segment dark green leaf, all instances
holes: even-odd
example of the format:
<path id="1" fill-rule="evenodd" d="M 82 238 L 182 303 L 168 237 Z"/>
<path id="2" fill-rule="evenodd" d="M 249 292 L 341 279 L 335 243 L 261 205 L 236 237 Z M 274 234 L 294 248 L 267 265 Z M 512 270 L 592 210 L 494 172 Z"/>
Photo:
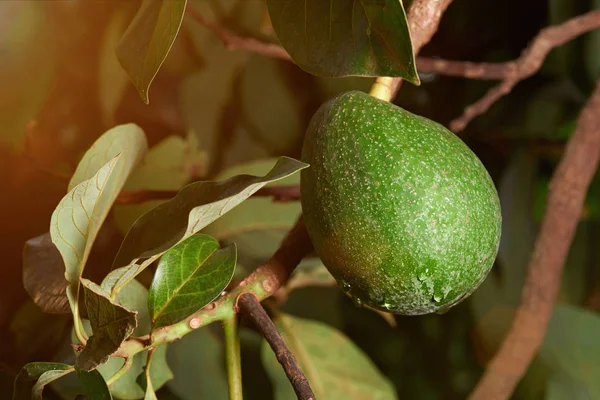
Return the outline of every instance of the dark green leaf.
<path id="1" fill-rule="evenodd" d="M 273 26 L 283 46 L 298 65 L 309 73 L 326 77 L 335 77 L 355 75 L 368 76 L 394 76 L 401 77 L 415 84 L 419 84 L 407 19 L 401 1 L 397 0 L 333 0 L 329 1 L 315 0 L 292 1 L 288 0 L 267 0 L 269 11 Z"/>
<path id="2" fill-rule="evenodd" d="M 553 315 L 540 352 L 541 357 L 551 370 L 555 379 L 553 390 L 560 390 L 557 386 L 561 386 L 563 391 L 568 389 L 570 393 L 576 392 L 564 387 L 578 387 L 577 393 L 586 393 L 592 399 L 600 397 L 600 346 L 597 341 L 600 334 L 600 317 L 594 313 L 570 306 L 557 305 Z"/>
<path id="3" fill-rule="evenodd" d="M 228 387 L 226 374 L 223 362 L 223 343 L 211 332 L 209 327 L 203 327 L 188 334 L 180 340 L 169 344 L 168 361 L 174 373 L 174 379 L 167 384 L 170 390 L 185 400 L 210 399 L 220 400 L 228 398 Z"/>
<path id="4" fill-rule="evenodd" d="M 277 319 L 277 325 L 286 343 L 297 359 L 306 375 L 317 398 L 334 400 L 339 399 L 357 399 L 366 398 L 374 400 L 397 399 L 394 387 L 365 354 L 343 334 L 325 324 L 281 314 Z M 275 399 L 280 400 L 294 399 L 294 392 L 290 383 L 268 344 L 263 341 L 262 352 L 263 363 L 275 387 Z"/>
<path id="5" fill-rule="evenodd" d="M 29 400 L 33 398 L 42 400 L 42 392 L 45 385 L 73 371 L 73 366 L 61 363 L 47 362 L 35 362 L 24 365 L 16 378 L 14 384 L 13 400 Z"/>
<path id="6" fill-rule="evenodd" d="M 72 319 L 71 315 L 59 315 L 44 313 L 33 301 L 27 301 L 15 312 L 10 324 L 10 331 L 14 338 L 14 349 L 20 360 L 26 360 L 45 359 L 54 355 L 60 344 L 64 342 L 65 334 L 69 332 L 71 327 Z"/>
<path id="7" fill-rule="evenodd" d="M 24 286 L 33 301 L 46 313 L 65 314 L 70 312 L 69 302 L 66 293 L 66 289 L 69 283 L 65 278 L 65 265 L 60 253 L 52 242 L 49 232 L 28 240 L 25 244 L 23 252 L 23 280 Z"/>
<path id="8" fill-rule="evenodd" d="M 75 367 L 78 378 L 82 385 L 85 391 L 85 396 L 86 400 L 112 400 L 111 394 L 102 375 L 96 370 L 87 372 Z"/>
<path id="9" fill-rule="evenodd" d="M 232 209 L 268 183 L 285 178 L 309 166 L 291 158 L 281 157 L 271 171 L 263 177 L 244 175 L 234 177 L 225 181 L 215 182 L 197 182 L 184 187 L 175 198 L 156 207 L 138 219 L 125 238 L 113 265 L 116 269 L 107 276 L 102 286 L 114 293 L 138 273 L 172 247 L 194 234 Z M 145 260 L 137 264 L 138 257 Z"/>
<path id="10" fill-rule="evenodd" d="M 122 39 L 117 49 L 117 56 L 121 64 L 130 77 L 144 102 L 149 103 L 148 92 L 150 85 L 167 56 L 178 34 L 183 19 L 187 0 L 144 0 L 135 17 L 124 34 Z"/>
<path id="11" fill-rule="evenodd" d="M 123 307 L 112 302 L 109 296 L 101 287 L 86 279 L 82 279 L 81 281 L 85 289 L 85 302 L 89 317 L 93 333 L 82 351 L 77 358 L 77 367 L 85 371 L 89 371 L 106 362 L 109 356 L 113 354 L 120 346 L 125 339 L 130 336 L 137 325 L 136 320 L 135 313 L 128 310 Z"/>
<path id="12" fill-rule="evenodd" d="M 184 319 L 211 302 L 225 289 L 233 276 L 236 263 L 236 247 L 233 245 L 221 250 L 218 242 L 212 237 L 202 234 L 195 234 L 171 249 L 162 256 L 149 291 L 148 303 L 152 319 L 153 330 L 172 324 Z"/>

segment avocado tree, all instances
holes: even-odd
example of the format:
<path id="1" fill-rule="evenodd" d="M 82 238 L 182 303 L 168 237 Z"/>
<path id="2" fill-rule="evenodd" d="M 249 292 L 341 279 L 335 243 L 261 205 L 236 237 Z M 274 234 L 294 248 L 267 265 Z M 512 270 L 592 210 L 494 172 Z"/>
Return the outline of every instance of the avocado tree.
<path id="1" fill-rule="evenodd" d="M 600 73 L 597 52 L 600 12 L 590 4 L 576 8 L 562 1 L 549 1 L 550 27 L 541 30 L 514 61 L 477 63 L 416 56 L 453 12 L 452 0 L 285 0 L 245 1 L 146 0 L 102 5 L 79 2 L 39 6 L 69 27 L 57 71 L 80 82 L 68 88 L 59 80 L 35 122 L 26 126 L 36 168 L 65 184 L 46 223 L 48 231 L 25 242 L 23 254 L 23 284 L 31 299 L 17 311 L 11 327 L 39 332 L 58 325 L 55 342 L 64 346 L 43 361 L 29 361 L 14 374 L 13 399 L 44 398 L 135 399 L 220 398 L 331 399 L 457 398 L 510 398 L 561 398 L 573 392 L 584 398 L 600 397 L 600 354 L 590 335 L 600 331 L 597 265 L 567 258 L 582 214 L 597 233 L 596 174 L 600 153 Z M 513 146 L 499 168 L 461 133 L 480 115 L 485 124 L 503 126 L 495 102 L 513 114 L 520 112 L 503 99 L 523 80 L 555 65 L 565 69 L 551 77 L 552 91 L 537 93 L 534 130 L 553 129 L 553 139 L 529 137 L 539 167 Z M 465 95 L 439 100 L 462 113 L 445 127 L 397 98 L 401 85 L 415 100 L 439 76 L 501 81 L 496 87 L 479 86 Z M 411 363 L 398 358 L 415 337 L 444 343 L 425 358 L 447 351 L 449 369 L 437 372 L 441 387 L 432 390 L 426 378 L 409 379 L 389 366 Z M 81 72 L 75 49 L 83 37 L 101 58 L 98 70 Z M 579 295 L 560 291 L 562 269 L 568 262 L 579 265 Z M 71 147 L 56 153 L 38 143 L 53 127 Z M 587 79 L 569 75 L 567 62 L 580 53 L 589 58 Z M 189 103 L 188 121 L 181 122 L 180 101 L 201 90 L 208 100 L 200 109 Z M 517 215 L 513 192 L 525 190 L 535 198 L 535 205 Z M 561 95 L 560 129 L 545 120 L 557 92 Z M 370 326 L 352 331 L 335 320 L 344 312 Z M 535 213 L 539 227 L 526 235 L 513 228 Z M 580 39 L 560 58 L 545 60 L 553 48 Z M 492 144 L 497 148 L 525 140 L 513 132 Z M 295 92 L 273 85 L 284 68 Z M 220 132 L 212 139 L 197 133 L 191 125 Z M 270 149 L 267 154 L 249 156 L 257 142 Z M 508 122 L 500 130 L 531 124 L 531 119 Z M 90 24 L 72 21 L 75 13 L 88 14 Z M 79 106 L 78 125 L 64 124 Z M 97 132 L 86 136 L 70 135 L 70 128 Z M 194 90 L 179 91 L 183 75 Z M 279 112 L 283 123 L 268 123 Z M 407 340 L 396 340 L 406 325 Z M 467 333 L 475 318 L 474 340 Z M 594 245 L 583 250 L 590 260 Z M 348 301 L 354 306 L 333 309 Z M 263 131 L 276 132 L 266 140 Z M 554 308 L 558 297 L 566 303 Z"/>

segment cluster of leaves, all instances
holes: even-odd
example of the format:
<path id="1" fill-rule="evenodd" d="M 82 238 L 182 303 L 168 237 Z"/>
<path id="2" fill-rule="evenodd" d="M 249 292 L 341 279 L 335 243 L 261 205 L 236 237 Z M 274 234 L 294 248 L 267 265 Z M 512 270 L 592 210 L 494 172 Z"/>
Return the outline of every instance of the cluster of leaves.
<path id="1" fill-rule="evenodd" d="M 78 336 L 94 345 L 84 356 L 79 345 L 75 359 L 70 348 L 56 363 L 31 363 L 23 368 L 15 384 L 17 398 L 39 397 L 46 382 L 66 400 L 82 392 L 88 397 L 133 399 L 157 392 L 158 398 L 225 398 L 227 393 L 219 331 L 208 327 L 188 333 L 182 340 L 157 346 L 148 363 L 148 351 L 137 341 L 200 308 L 234 275 L 242 277 L 270 256 L 301 211 L 298 203 L 273 203 L 268 198 L 251 197 L 187 238 L 191 210 L 173 213 L 181 219 L 168 230 L 174 220 L 167 209 L 158 222 L 146 217 L 143 230 L 151 237 L 120 253 L 111 278 L 82 279 L 83 293 L 79 294 L 78 276 L 95 271 L 103 232 L 116 223 L 118 233 L 126 234 L 139 218 L 153 211 L 164 202 L 112 206 L 120 183 L 123 190 L 178 190 L 196 176 L 191 170 L 215 162 L 216 182 L 243 174 L 266 176 L 278 160 L 266 159 L 223 171 L 223 167 L 248 160 L 289 153 L 298 140 L 307 116 L 298 111 L 305 89 L 318 93 L 311 96 L 324 99 L 341 90 L 369 85 L 371 80 L 327 80 L 318 78 L 304 89 L 299 72 L 283 73 L 277 61 L 226 50 L 209 32 L 188 21 L 188 31 L 179 32 L 187 6 L 242 32 L 280 41 L 303 70 L 327 76 L 392 74 L 416 81 L 412 55 L 402 37 L 407 31 L 403 8 L 394 0 L 266 2 L 277 37 L 263 26 L 263 2 L 224 0 L 206 2 L 177 0 L 145 1 L 122 38 L 129 14 L 119 9 L 105 32 L 99 94 L 103 118 L 110 122 L 128 83 L 123 66 L 145 103 L 153 84 L 153 103 L 161 102 L 158 69 L 183 73 L 195 67 L 181 37 L 192 32 L 203 69 L 186 84 L 186 120 L 195 129 L 186 140 L 172 135 L 147 151 L 143 146 L 117 144 L 111 158 L 101 158 L 71 181 L 70 190 L 96 176 L 107 187 L 76 191 L 86 208 L 74 208 L 72 196 L 55 218 L 68 224 L 73 216 L 69 243 L 81 245 L 78 253 L 63 242 L 64 254 L 70 254 L 69 273 L 64 277 L 66 262 L 48 233 L 26 243 L 23 281 L 36 304 L 47 312 L 78 312 Z M 477 121 L 465 139 L 481 157 L 498 183 L 505 221 L 499 259 L 493 273 L 468 303 L 445 315 L 397 319 L 402 328 L 395 330 L 370 311 L 355 308 L 337 289 L 307 288 L 293 292 L 276 317 L 279 328 L 302 365 L 319 398 L 397 397 L 391 383 L 407 398 L 464 398 L 475 383 L 481 368 L 500 344 L 518 303 L 526 269 L 547 192 L 547 183 L 578 112 L 598 75 L 597 31 L 554 51 L 539 76 L 523 83 L 506 99 Z M 597 313 L 583 310 L 598 275 L 596 242 L 599 230 L 596 195 L 600 181 L 595 178 L 588 200 L 585 221 L 580 225 L 563 280 L 560 305 L 554 315 L 540 355 L 514 398 L 594 397 L 598 395 Z M 453 2 L 429 53 L 442 57 L 497 61 L 516 57 L 537 30 L 598 6 L 598 1 L 534 0 L 530 14 L 517 0 L 506 2 Z M 427 76 L 419 90 L 407 85 L 399 101 L 409 109 L 444 123 L 488 88 L 487 83 Z M 244 390 L 268 399 L 271 386 L 277 399 L 290 399 L 290 385 L 276 364 L 267 344 L 253 330 L 241 329 Z M 18 348 L 33 352 L 34 343 L 57 343 L 71 317 L 41 314 L 35 306 L 27 303 L 13 321 L 12 330 L 19 333 Z M 18 114 L 37 108 L 53 67 L 11 80 L 23 84 L 0 99 L 0 117 L 5 117 L 10 104 L 29 102 Z M 301 264 L 289 288 L 331 283 L 331 277 L 316 258 Z M 221 140 L 210 137 L 231 107 L 243 121 Z M 49 34 L 36 40 L 26 64 L 52 66 L 46 55 Z M 163 272 L 183 268 L 188 275 L 167 274 L 159 285 L 152 264 L 143 264 L 154 257 Z M 181 282 L 195 306 L 167 290 Z M 114 128 L 129 132 L 135 143 L 146 142 L 135 125 Z M 25 116 L 2 128 L 7 132 L 21 132 Z M 297 173 L 268 184 L 298 184 Z M 88 204 L 97 202 L 101 206 L 86 224 Z M 211 265 L 220 277 L 214 281 L 203 277 Z M 197 192 L 194 207 L 202 207 L 210 202 Z M 224 146 L 230 150 L 220 164 L 214 160 Z M 40 27 L 40 10 L 32 8 L 33 24 Z M 23 41 L 27 38 L 3 34 L 1 40 Z M 98 366 L 89 372 L 81 368 L 82 363 Z M 77 230 L 91 226 L 87 239 Z M 87 254 L 87 266 L 74 254 Z M 23 137 L 13 134 L 8 139 L 17 143 Z M 118 169 L 129 176 L 112 176 Z M 230 262 L 217 263 L 219 254 Z M 74 333 L 71 342 L 82 343 Z"/>
<path id="2" fill-rule="evenodd" d="M 29 241 L 24 249 L 25 285 L 36 304 L 46 312 L 57 313 L 71 312 L 73 319 L 73 340 L 76 357 L 74 364 L 36 362 L 25 365 L 16 379 L 14 398 L 40 398 L 45 385 L 55 382 L 58 391 L 82 391 L 91 398 L 156 398 L 155 392 L 173 377 L 166 361 L 166 345 L 154 341 L 156 332 L 168 330 L 212 302 L 223 292 L 234 276 L 237 262 L 236 242 L 222 247 L 218 240 L 200 231 L 211 225 L 206 231 L 224 239 L 224 233 L 216 221 L 265 185 L 290 177 L 308 165 L 283 156 L 261 177 L 243 174 L 216 181 L 198 181 L 185 186 L 170 200 L 128 209 L 116 208 L 114 213 L 127 233 L 114 260 L 111 272 L 99 284 L 82 276 L 99 233 L 122 190 L 180 188 L 185 179 L 175 176 L 163 183 L 153 181 L 154 158 L 160 159 L 159 153 L 181 153 L 181 141 L 160 144 L 149 152 L 145 134 L 136 124 L 118 125 L 104 133 L 83 156 L 69 182 L 68 191 L 52 214 L 49 233 Z M 361 76 L 397 75 L 418 83 L 404 8 L 398 1 L 387 0 L 382 3 L 338 1 L 326 6 L 320 1 L 298 2 L 292 8 L 281 2 L 268 0 L 267 5 L 278 37 L 300 67 L 309 72 L 323 76 Z M 395 397 L 394 388 L 348 339 L 325 325 L 282 314 L 278 319 L 280 328 L 299 356 L 319 397 L 338 398 L 372 395 L 374 388 L 382 399 Z M 188 5 L 186 0 L 166 1 L 145 0 L 123 36 L 115 53 L 145 103 L 149 103 L 149 88 L 176 39 Z M 288 398 L 291 387 L 267 347 L 263 346 L 263 363 L 274 381 L 277 398 Z M 358 363 L 365 366 L 364 377 L 349 385 L 341 385 L 338 368 L 348 368 Z M 148 290 L 136 279 L 155 261 L 159 260 Z M 320 350 L 327 347 L 340 356 L 334 361 Z M 320 266 L 315 273 L 331 282 L 331 277 Z M 73 371 L 78 382 L 64 385 L 65 379 Z M 348 26 L 352 28 L 353 41 L 346 40 Z M 292 336 L 292 332 L 307 338 L 297 342 Z M 295 28 L 303 28 L 299 38 Z M 297 216 L 298 204 L 292 206 Z"/>

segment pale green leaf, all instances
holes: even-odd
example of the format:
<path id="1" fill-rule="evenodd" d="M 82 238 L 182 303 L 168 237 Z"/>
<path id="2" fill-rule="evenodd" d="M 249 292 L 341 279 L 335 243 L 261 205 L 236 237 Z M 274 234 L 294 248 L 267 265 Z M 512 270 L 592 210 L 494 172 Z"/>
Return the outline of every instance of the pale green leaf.
<path id="1" fill-rule="evenodd" d="M 73 371 L 72 367 L 65 370 L 55 370 L 47 371 L 42 374 L 34 385 L 31 391 L 31 400 L 43 400 L 42 393 L 46 385 L 72 372 Z"/>
<path id="2" fill-rule="evenodd" d="M 118 350 L 124 340 L 131 335 L 137 324 L 135 316 L 135 312 L 131 312 L 123 307 L 112 302 L 108 293 L 104 291 L 101 287 L 86 279 L 80 279 L 85 289 L 85 302 L 89 317 L 93 334 L 87 342 L 83 350 L 77 358 L 76 366 L 85 371 L 89 371 L 106 362 L 109 356 Z"/>
<path id="3" fill-rule="evenodd" d="M 79 296 L 79 281 L 96 237 L 112 205 L 132 170 L 137 166 L 147 149 L 147 144 L 143 131 L 135 125 L 129 124 L 113 128 L 100 137 L 86 153 L 80 162 L 69 184 L 70 191 L 59 203 L 51 217 L 50 232 L 51 238 L 61 255 L 65 265 L 65 276 L 69 284 L 67 294 L 77 329 L 79 318 L 78 302 Z"/>
<path id="4" fill-rule="evenodd" d="M 554 390 L 558 391 L 567 387 L 578 387 L 577 392 L 587 394 L 588 398 L 593 399 L 600 397 L 600 350 L 600 316 L 592 312 L 569 306 L 557 305 L 551 320 L 540 351 L 540 356 L 553 373 L 554 385 Z"/>
<path id="5" fill-rule="evenodd" d="M 220 295 L 232 279 L 236 263 L 236 249 L 235 244 L 221 250 L 219 244 L 213 237 L 202 234 L 197 234 L 190 237 L 165 253 L 161 258 L 151 286 L 149 292 L 148 302 L 154 330 L 164 326 L 173 324 L 187 317 L 207 305 Z"/>
<path id="6" fill-rule="evenodd" d="M 167 56 L 178 34 L 185 12 L 187 0 L 144 0 L 135 17 L 124 34 L 116 52 L 118 59 L 137 89 L 143 101 L 148 105 L 149 101 L 148 93 L 150 85 Z"/>
<path id="7" fill-rule="evenodd" d="M 379 400 L 396 399 L 397 395 L 393 386 L 366 355 L 342 333 L 322 323 L 280 314 L 277 319 L 277 326 L 287 345 L 300 364 L 314 392 L 317 399 L 335 400 L 340 399 L 362 399 Z M 275 400 L 285 400 L 295 398 L 293 389 L 269 345 L 263 340 L 262 351 L 262 357 L 263 363 L 274 385 Z"/>
<path id="8" fill-rule="evenodd" d="M 355 75 L 368 76 L 397 76 L 419 85 L 408 24 L 402 2 L 398 0 L 306 0 L 300 1 L 266 0 L 273 26 L 281 43 L 296 63 L 307 72 L 324 77 L 335 77 Z"/>
<path id="9" fill-rule="evenodd" d="M 151 148 L 140 166 L 131 175 L 122 189 L 126 191 L 149 190 L 175 191 L 180 189 L 195 176 L 203 174 L 206 163 L 206 154 L 199 151 L 197 136 L 190 132 L 185 138 L 174 135 L 169 136 Z M 117 226 L 125 235 L 139 217 L 165 201 L 166 200 L 151 200 L 140 204 L 128 204 L 116 205 L 113 212 Z"/>
<path id="10" fill-rule="evenodd" d="M 13 400 L 29 400 L 33 398 L 41 399 L 43 389 L 45 385 L 73 371 L 73 366 L 61 363 L 49 362 L 33 362 L 23 366 L 16 378 L 14 383 Z"/>
<path id="11" fill-rule="evenodd" d="M 144 391 L 136 381 L 139 375 L 143 373 L 147 358 L 147 352 L 139 352 L 134 357 L 128 371 L 119 379 L 110 385 L 109 388 L 114 397 L 124 400 L 132 400 L 144 398 Z M 157 346 L 150 367 L 150 372 L 153 388 L 157 390 L 164 386 L 166 382 L 174 377 L 167 364 L 166 356 L 168 344 Z M 100 365 L 97 369 L 106 380 L 113 376 L 124 364 L 124 360 L 119 357 L 112 357 L 104 364 Z"/>
<path id="12" fill-rule="evenodd" d="M 133 279 L 119 291 L 116 297 L 116 302 L 128 310 L 136 312 L 137 326 L 132 335 L 135 336 L 142 336 L 150 333 L 150 316 L 148 306 L 148 290 L 140 282 L 135 279 Z"/>
<path id="13" fill-rule="evenodd" d="M 212 399 L 219 400 L 228 398 L 228 384 L 223 359 L 224 355 L 223 344 L 211 331 L 209 327 L 203 327 L 186 335 L 180 340 L 169 344 L 168 361 L 173 370 L 174 379 L 167 383 L 168 388 L 183 400 Z"/>
<path id="14" fill-rule="evenodd" d="M 197 182 L 184 187 L 176 197 L 158 206 L 138 219 L 125 238 L 113 265 L 116 269 L 107 276 L 102 286 L 110 289 L 113 294 L 148 265 L 169 249 L 202 229 L 238 205 L 267 184 L 287 177 L 307 167 L 305 163 L 286 157 L 281 157 L 269 173 L 262 177 L 243 175 L 218 182 Z"/>

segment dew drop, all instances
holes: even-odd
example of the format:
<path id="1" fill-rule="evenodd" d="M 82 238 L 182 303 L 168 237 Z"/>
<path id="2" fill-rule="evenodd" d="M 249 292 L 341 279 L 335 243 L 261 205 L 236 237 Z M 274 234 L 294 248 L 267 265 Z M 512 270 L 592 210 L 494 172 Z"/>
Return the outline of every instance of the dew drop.
<path id="1" fill-rule="evenodd" d="M 363 302 L 360 298 L 356 297 L 352 297 L 352 300 L 356 308 L 362 308 L 363 306 Z"/>
<path id="2" fill-rule="evenodd" d="M 428 279 L 429 279 L 429 274 L 428 276 L 429 270 L 428 268 L 423 271 L 419 272 L 417 276 L 418 280 L 422 282 Z"/>
<path id="3" fill-rule="evenodd" d="M 341 280 L 340 283 L 341 288 L 346 292 L 350 291 L 351 287 L 351 285 L 347 282 L 345 280 Z"/>

